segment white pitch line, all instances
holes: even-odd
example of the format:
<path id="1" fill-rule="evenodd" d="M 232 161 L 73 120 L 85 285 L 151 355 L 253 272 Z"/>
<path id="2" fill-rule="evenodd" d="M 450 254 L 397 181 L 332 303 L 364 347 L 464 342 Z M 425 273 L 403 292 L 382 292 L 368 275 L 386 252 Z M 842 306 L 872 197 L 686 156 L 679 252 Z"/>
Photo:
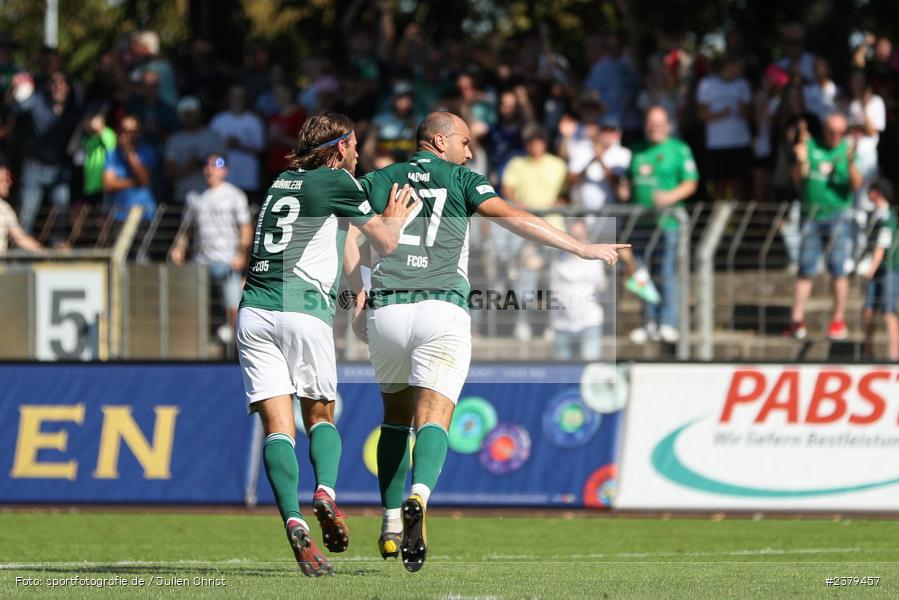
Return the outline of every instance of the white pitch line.
<path id="1" fill-rule="evenodd" d="M 718 552 L 655 552 L 633 553 L 598 553 L 571 555 L 517 555 L 493 553 L 487 554 L 488 558 L 496 560 L 531 560 L 544 558 L 549 559 L 586 559 L 609 558 L 653 558 L 676 557 L 706 557 L 729 556 L 759 556 L 805 554 L 814 554 L 851 553 L 864 552 L 865 548 L 851 547 L 849 548 L 821 548 L 787 549 L 766 548 L 758 549 L 746 549 Z"/>
<path id="2" fill-rule="evenodd" d="M 598 559 L 649 559 L 672 558 L 732 557 L 834 554 L 843 553 L 863 553 L 867 550 L 858 546 L 844 548 L 814 548 L 780 549 L 776 548 L 744 549 L 719 552 L 646 552 L 600 553 L 565 555 L 510 554 L 490 553 L 484 556 L 482 560 L 454 560 L 452 556 L 436 555 L 429 560 L 445 564 L 461 564 L 477 562 L 502 561 L 513 563 L 519 561 L 568 561 Z M 145 567 L 158 566 L 190 566 L 291 564 L 295 561 L 262 561 L 243 558 L 233 558 L 222 560 L 130 561 L 72 561 L 50 562 L 14 562 L 0 563 L 0 570 L 33 569 L 49 566 L 63 567 L 120 566 Z M 378 563 L 382 562 L 381 556 L 351 556 L 331 559 L 334 564 L 374 562 Z"/>
<path id="3" fill-rule="evenodd" d="M 295 564 L 294 560 L 261 561 L 242 558 L 233 558 L 222 560 L 185 560 L 163 561 L 131 561 L 127 560 L 113 561 L 82 561 L 14 562 L 0 563 L 0 570 L 7 570 L 29 568 L 37 568 L 46 566 L 65 567 L 120 566 L 146 567 L 157 566 L 195 566 L 218 565 L 249 565 L 272 564 Z M 331 562 L 337 564 L 355 562 L 383 562 L 382 556 L 357 556 L 332 558 Z M 435 555 L 431 560 L 454 562 L 450 556 Z"/>

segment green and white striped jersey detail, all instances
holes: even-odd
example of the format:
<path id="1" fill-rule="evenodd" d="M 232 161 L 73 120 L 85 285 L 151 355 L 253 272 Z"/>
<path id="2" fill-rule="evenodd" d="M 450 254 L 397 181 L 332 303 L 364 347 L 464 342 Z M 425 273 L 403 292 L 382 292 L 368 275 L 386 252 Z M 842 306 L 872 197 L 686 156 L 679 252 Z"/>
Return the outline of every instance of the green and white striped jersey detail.
<path id="1" fill-rule="evenodd" d="M 346 170 L 321 167 L 310 171 L 299 170 L 282 172 L 269 189 L 256 223 L 249 268 L 241 305 L 274 311 L 297 312 L 313 315 L 332 325 L 343 262 L 344 245 L 348 220 L 362 225 L 375 215 L 360 183 Z"/>
<path id="2" fill-rule="evenodd" d="M 469 231 L 469 218 L 481 203 L 497 195 L 487 179 L 465 167 L 441 159 L 431 152 L 416 152 L 407 162 L 394 164 L 366 175 L 360 179 L 376 212 L 384 211 L 389 191 L 393 183 L 410 185 L 421 202 L 420 208 L 408 218 L 400 237 L 397 249 L 388 256 L 378 258 L 373 266 L 371 297 L 374 306 L 437 299 L 446 301 L 467 309 L 470 286 L 468 281 Z"/>

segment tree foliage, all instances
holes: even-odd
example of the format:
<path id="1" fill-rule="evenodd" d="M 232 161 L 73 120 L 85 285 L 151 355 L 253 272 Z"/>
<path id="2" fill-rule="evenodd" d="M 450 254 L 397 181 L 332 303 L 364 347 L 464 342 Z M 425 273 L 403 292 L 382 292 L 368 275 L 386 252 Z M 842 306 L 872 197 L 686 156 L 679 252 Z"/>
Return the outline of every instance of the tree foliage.
<path id="1" fill-rule="evenodd" d="M 778 51 L 779 26 L 794 19 L 808 25 L 810 47 L 834 58 L 845 57 L 849 32 L 855 27 L 894 35 L 899 28 L 895 0 L 640 0 L 376 0 L 60 0 L 60 50 L 70 70 L 87 74 L 103 52 L 114 46 L 124 33 L 146 27 L 159 31 L 165 49 L 182 53 L 190 40 L 204 29 L 203 20 L 227 20 L 226 27 L 212 28 L 210 37 L 223 57 L 238 58 L 246 42 L 257 40 L 270 44 L 277 59 L 290 66 L 298 64 L 305 55 L 340 56 L 348 42 L 341 22 L 350 10 L 354 17 L 350 32 L 362 29 L 377 32 L 380 12 L 388 9 L 400 33 L 407 22 L 418 22 L 430 39 L 458 39 L 464 43 L 504 41 L 534 30 L 541 22 L 550 26 L 554 47 L 581 68 L 583 40 L 588 36 L 613 31 L 627 33 L 628 18 L 633 20 L 643 54 L 651 52 L 663 34 L 692 32 L 696 40 L 709 33 L 733 29 L 743 32 L 750 52 L 763 58 Z M 42 44 L 44 3 L 31 0 L 5 0 L 0 3 L 0 27 L 19 41 L 18 60 L 27 64 Z"/>

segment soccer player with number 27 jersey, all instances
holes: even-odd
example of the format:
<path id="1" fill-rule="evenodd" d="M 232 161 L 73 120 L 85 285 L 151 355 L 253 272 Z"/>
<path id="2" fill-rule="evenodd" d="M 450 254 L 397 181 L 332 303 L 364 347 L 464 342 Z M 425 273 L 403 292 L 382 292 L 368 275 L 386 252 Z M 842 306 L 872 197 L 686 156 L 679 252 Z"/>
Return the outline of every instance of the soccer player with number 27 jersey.
<path id="1" fill-rule="evenodd" d="M 382 203 L 392 186 L 410 184 L 419 203 L 403 227 L 396 250 L 387 257 L 379 252 L 372 262 L 371 287 L 367 300 L 365 290 L 359 290 L 354 320 L 354 331 L 369 344 L 370 357 L 383 395 L 384 415 L 377 451 L 378 475 L 384 512 L 379 548 L 383 558 L 401 556 L 406 570 L 419 571 L 426 558 L 425 510 L 443 465 L 448 447 L 447 432 L 458 397 L 467 375 L 471 353 L 470 317 L 468 311 L 469 283 L 467 278 L 469 217 L 477 212 L 526 239 L 591 259 L 601 259 L 612 265 L 618 260 L 617 251 L 627 244 L 584 244 L 528 212 L 511 206 L 497 195 L 486 179 L 461 165 L 471 159 L 471 135 L 464 121 L 452 113 L 434 112 L 419 125 L 417 136 L 418 151 L 407 160 L 368 174 L 360 180 L 377 212 L 386 207 Z M 414 429 L 412 492 L 404 503 L 405 482 L 410 465 L 409 438 Z M 347 262 L 359 262 L 353 244 L 347 243 Z"/>
<path id="2" fill-rule="evenodd" d="M 299 144 L 290 157 L 290 167 L 273 182 L 259 214 L 254 236 L 248 275 L 238 315 L 237 347 L 250 412 L 258 412 L 266 436 L 263 452 L 264 467 L 300 570 L 309 577 L 332 572 L 331 566 L 317 548 L 301 515 L 297 494 L 299 471 L 295 450 L 294 396 L 299 399 L 317 485 L 312 508 L 320 523 L 325 546 L 332 552 L 342 552 L 348 546 L 349 532 L 335 501 L 335 489 L 342 442 L 333 421 L 337 379 L 332 326 L 349 222 L 360 228 L 378 250 L 387 256 L 396 248 L 402 224 L 417 207 L 409 202 L 411 189 L 391 186 L 378 201 L 387 208 L 376 216 L 360 183 L 351 175 L 357 163 L 356 141 L 352 121 L 340 114 L 323 112 L 309 118 L 299 133 Z"/>

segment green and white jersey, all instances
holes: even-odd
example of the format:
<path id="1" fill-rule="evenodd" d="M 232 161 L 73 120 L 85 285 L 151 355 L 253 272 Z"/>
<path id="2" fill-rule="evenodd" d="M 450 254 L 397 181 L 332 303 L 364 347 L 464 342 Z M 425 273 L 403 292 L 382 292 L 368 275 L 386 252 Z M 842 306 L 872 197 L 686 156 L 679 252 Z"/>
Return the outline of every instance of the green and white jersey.
<path id="1" fill-rule="evenodd" d="M 887 271 L 899 271 L 899 249 L 893 250 L 894 241 L 897 231 L 897 219 L 895 211 L 888 207 L 884 207 L 883 209 L 879 209 L 872 214 L 873 224 L 872 236 L 871 241 L 874 248 L 883 248 L 885 252 L 883 259 L 878 268 L 878 273 L 883 273 Z"/>
<path id="2" fill-rule="evenodd" d="M 420 208 L 408 218 L 400 236 L 398 248 L 388 256 L 379 258 L 372 268 L 371 298 L 375 307 L 391 304 L 417 302 L 430 299 L 443 300 L 468 309 L 469 284 L 468 275 L 469 218 L 481 203 L 497 195 L 487 179 L 465 167 L 441 159 L 431 152 L 418 151 L 407 162 L 397 163 L 365 175 L 361 181 L 376 211 L 383 212 L 392 183 L 409 184 L 420 201 Z"/>
<path id="3" fill-rule="evenodd" d="M 347 170 L 321 167 L 310 171 L 299 170 L 282 172 L 269 189 L 256 223 L 248 274 L 240 306 L 277 311 L 306 313 L 315 316 L 332 325 L 343 262 L 344 248 L 348 220 L 361 226 L 375 215 L 360 184 Z"/>

